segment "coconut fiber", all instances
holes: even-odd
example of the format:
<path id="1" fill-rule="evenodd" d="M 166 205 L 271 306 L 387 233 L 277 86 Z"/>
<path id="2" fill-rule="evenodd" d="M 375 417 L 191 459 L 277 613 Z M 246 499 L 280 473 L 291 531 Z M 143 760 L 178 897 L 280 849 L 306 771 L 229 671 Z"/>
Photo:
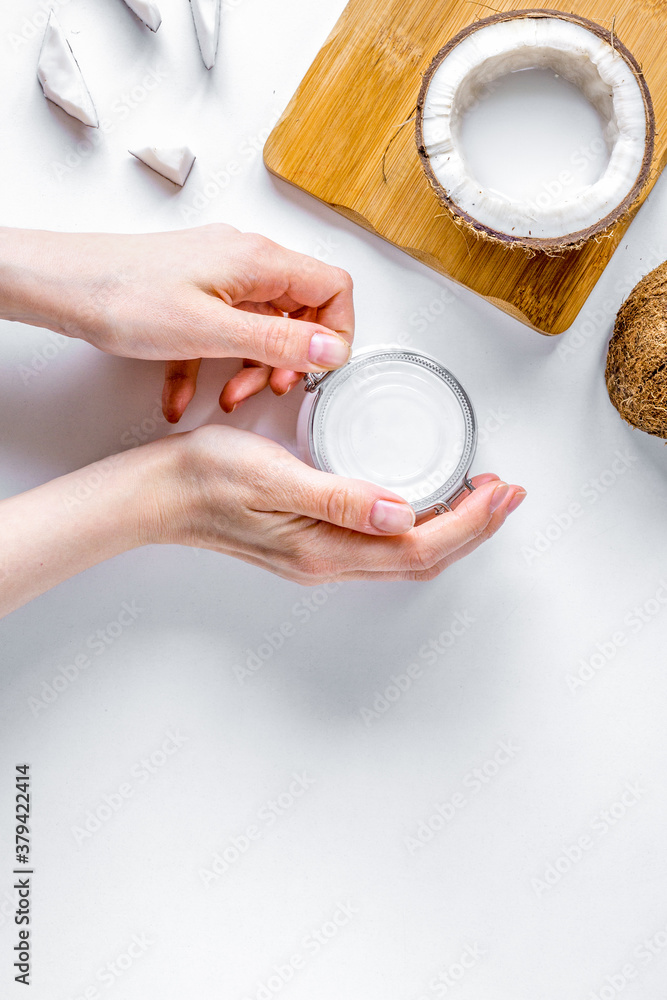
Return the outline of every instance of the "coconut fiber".
<path id="1" fill-rule="evenodd" d="M 611 402 L 628 423 L 650 434 L 667 439 L 667 262 L 664 262 L 639 282 L 619 311 L 609 346 L 605 376 Z"/>

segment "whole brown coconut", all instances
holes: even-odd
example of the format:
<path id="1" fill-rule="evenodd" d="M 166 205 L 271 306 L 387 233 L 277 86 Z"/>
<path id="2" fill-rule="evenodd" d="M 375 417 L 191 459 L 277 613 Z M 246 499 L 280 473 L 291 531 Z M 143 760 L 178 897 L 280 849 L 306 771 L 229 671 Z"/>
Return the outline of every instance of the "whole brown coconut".
<path id="1" fill-rule="evenodd" d="M 610 399 L 620 414 L 629 424 L 650 434 L 667 439 L 667 262 L 664 262 L 640 281 L 619 311 L 609 346 L 605 376 Z"/>

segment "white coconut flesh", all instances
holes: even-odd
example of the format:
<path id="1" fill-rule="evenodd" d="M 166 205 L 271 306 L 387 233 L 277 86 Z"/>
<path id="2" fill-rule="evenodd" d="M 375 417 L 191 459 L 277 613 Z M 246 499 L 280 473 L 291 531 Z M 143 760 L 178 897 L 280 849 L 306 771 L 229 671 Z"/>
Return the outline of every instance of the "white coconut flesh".
<path id="1" fill-rule="evenodd" d="M 190 0 L 191 8 L 199 46 L 203 62 L 207 69 L 211 69 L 215 63 L 218 45 L 220 25 L 220 16 L 221 0 Z"/>
<path id="2" fill-rule="evenodd" d="M 644 165 L 648 132 L 644 94 L 632 68 L 617 48 L 582 25 L 554 17 L 519 17 L 484 26 L 470 33 L 451 49 L 432 75 L 423 104 L 423 145 L 436 179 L 453 205 L 488 229 L 511 237 L 544 240 L 557 239 L 594 228 L 631 194 Z M 549 68 L 578 87 L 600 115 L 609 152 L 608 166 L 596 182 L 540 205 L 507 197 L 502 192 L 483 186 L 472 176 L 461 147 L 461 121 L 489 84 L 511 72 L 533 68 Z"/>
<path id="3" fill-rule="evenodd" d="M 88 126 L 98 127 L 99 121 L 95 107 L 76 59 L 62 29 L 53 12 L 51 12 L 46 29 L 38 60 L 37 74 L 45 96 L 60 107 L 68 114 Z"/>
<path id="4" fill-rule="evenodd" d="M 146 147 L 133 150 L 128 150 L 131 154 L 153 170 L 179 186 L 183 186 L 195 161 L 195 156 L 187 146 L 181 147 Z"/>
<path id="5" fill-rule="evenodd" d="M 154 32 L 158 30 L 161 24 L 162 19 L 158 6 L 151 0 L 125 0 L 126 5 L 131 9 L 142 22 Z"/>

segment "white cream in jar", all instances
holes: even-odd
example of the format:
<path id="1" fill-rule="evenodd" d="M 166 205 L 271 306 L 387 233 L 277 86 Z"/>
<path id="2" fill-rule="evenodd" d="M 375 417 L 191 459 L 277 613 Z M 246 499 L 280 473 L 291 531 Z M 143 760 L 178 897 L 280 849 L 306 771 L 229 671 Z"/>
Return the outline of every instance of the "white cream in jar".
<path id="1" fill-rule="evenodd" d="M 334 474 L 373 482 L 406 498 L 418 514 L 439 513 L 448 508 L 451 500 L 465 489 L 472 489 L 468 476 L 476 445 L 476 422 L 471 402 L 460 383 L 435 359 L 419 352 L 388 348 L 378 348 L 357 353 L 342 369 L 320 375 L 307 376 L 305 389 L 309 390 L 299 415 L 298 442 L 302 458 L 315 467 Z"/>

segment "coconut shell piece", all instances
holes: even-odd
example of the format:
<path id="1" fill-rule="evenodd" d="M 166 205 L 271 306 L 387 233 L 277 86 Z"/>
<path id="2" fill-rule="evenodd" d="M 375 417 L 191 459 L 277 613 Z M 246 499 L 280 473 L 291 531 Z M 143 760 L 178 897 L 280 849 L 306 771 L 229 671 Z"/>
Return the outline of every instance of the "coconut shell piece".
<path id="1" fill-rule="evenodd" d="M 187 146 L 180 147 L 146 147 L 127 151 L 152 169 L 177 185 L 182 187 L 185 183 L 195 160 L 195 156 Z"/>
<path id="2" fill-rule="evenodd" d="M 126 4 L 133 12 L 148 28 L 154 32 L 158 30 L 161 24 L 162 20 L 160 12 L 156 4 L 153 0 L 125 0 Z"/>
<path id="3" fill-rule="evenodd" d="M 61 26 L 52 10 L 47 25 L 39 56 L 37 72 L 45 97 L 61 108 L 72 117 L 91 127 L 99 128 L 99 121 L 94 104 L 70 45 Z"/>
<path id="4" fill-rule="evenodd" d="M 624 420 L 631 425 L 652 435 L 667 439 L 667 262 L 663 262 L 639 282 L 619 311 L 609 346 L 605 375 L 609 398 Z"/>
<path id="5" fill-rule="evenodd" d="M 218 46 L 218 42 L 220 30 L 221 0 L 190 0 L 190 4 L 198 41 L 202 59 L 206 68 L 210 70 L 215 63 Z"/>

